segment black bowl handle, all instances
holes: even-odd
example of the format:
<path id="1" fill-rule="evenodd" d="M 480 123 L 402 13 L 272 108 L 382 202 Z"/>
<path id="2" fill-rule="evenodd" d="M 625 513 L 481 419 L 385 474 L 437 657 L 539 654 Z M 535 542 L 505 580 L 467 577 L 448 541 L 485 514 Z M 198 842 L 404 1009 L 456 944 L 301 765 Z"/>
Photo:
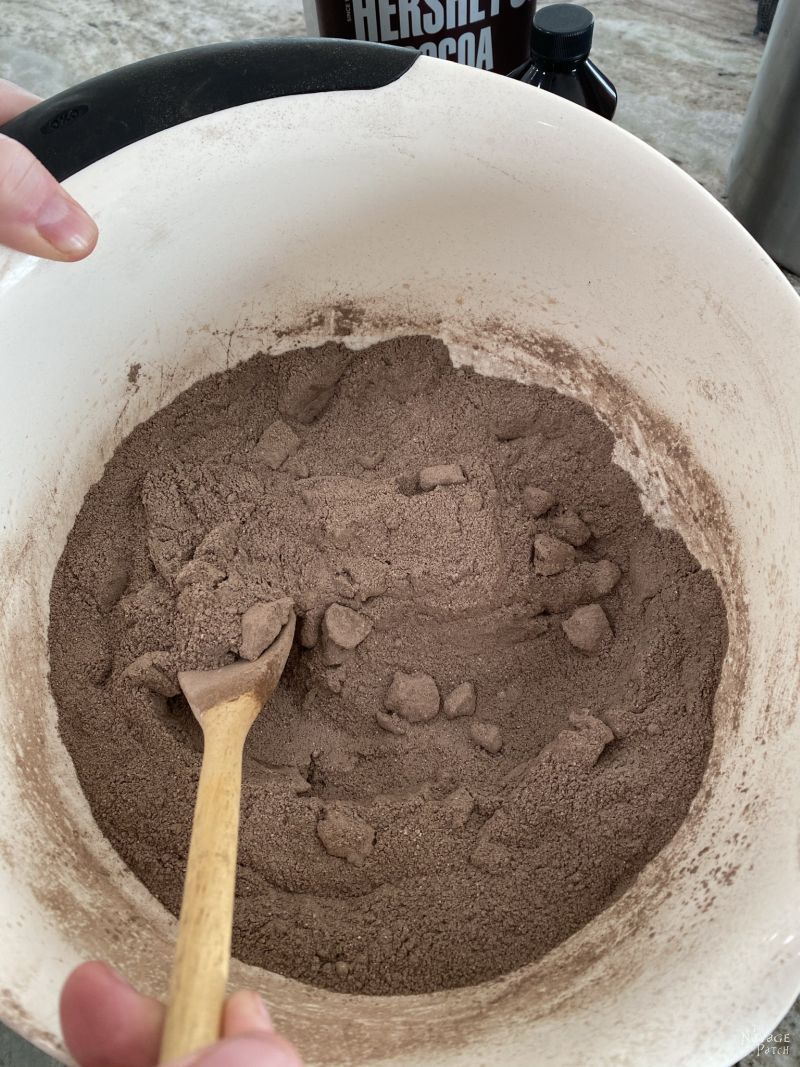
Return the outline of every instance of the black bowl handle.
<path id="1" fill-rule="evenodd" d="M 273 39 L 204 46 L 167 54 L 137 62 L 86 81 L 41 102 L 0 127 L 0 132 L 23 142 L 59 181 L 121 148 L 154 133 L 207 114 L 260 100 L 298 94 L 377 88 L 395 81 L 411 67 L 419 54 L 409 49 L 377 44 L 329 39 Z"/>

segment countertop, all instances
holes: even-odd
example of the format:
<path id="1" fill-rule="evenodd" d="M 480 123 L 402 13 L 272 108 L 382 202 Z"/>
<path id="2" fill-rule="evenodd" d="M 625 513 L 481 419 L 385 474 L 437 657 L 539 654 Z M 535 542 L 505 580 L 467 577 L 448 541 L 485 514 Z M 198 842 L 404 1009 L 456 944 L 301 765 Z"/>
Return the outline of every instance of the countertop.
<path id="1" fill-rule="evenodd" d="M 723 202 L 726 170 L 763 50 L 763 41 L 752 34 L 756 19 L 756 0 L 591 0 L 596 22 L 593 57 L 617 85 L 621 98 L 615 121 L 670 157 Z M 0 0 L 0 75 L 47 96 L 78 81 L 153 54 L 206 43 L 252 37 L 304 35 L 301 0 L 195 0 L 183 5 L 168 0 L 71 0 L 62 4 L 16 0 Z M 740 1063 L 746 1067 L 759 1067 L 770 1062 L 800 1067 L 800 1000 L 774 1034 L 789 1040 L 755 1050 Z M 0 1025 L 0 1067 L 46 1067 L 54 1062 Z M 800 292 L 800 279 L 789 278 Z"/>

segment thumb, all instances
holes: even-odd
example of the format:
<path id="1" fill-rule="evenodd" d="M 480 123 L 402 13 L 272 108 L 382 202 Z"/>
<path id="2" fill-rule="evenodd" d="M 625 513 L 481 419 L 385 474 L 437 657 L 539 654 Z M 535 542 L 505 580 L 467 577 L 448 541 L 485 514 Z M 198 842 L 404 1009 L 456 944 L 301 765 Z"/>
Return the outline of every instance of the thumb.
<path id="1" fill-rule="evenodd" d="M 174 1063 L 171 1067 L 302 1067 L 299 1056 L 291 1044 L 279 1035 L 272 1033 L 255 1033 L 223 1040 L 197 1054 Z"/>
<path id="2" fill-rule="evenodd" d="M 18 142 L 0 133 L 0 243 L 18 251 L 49 259 L 66 261 L 82 259 L 91 252 L 97 242 L 98 232 L 95 223 L 34 156 Z"/>

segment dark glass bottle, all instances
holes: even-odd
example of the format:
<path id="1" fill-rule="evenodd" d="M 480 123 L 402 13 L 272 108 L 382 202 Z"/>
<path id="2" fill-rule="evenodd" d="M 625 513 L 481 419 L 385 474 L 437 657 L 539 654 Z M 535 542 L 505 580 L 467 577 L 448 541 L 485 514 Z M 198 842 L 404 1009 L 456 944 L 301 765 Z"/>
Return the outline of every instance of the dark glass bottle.
<path id="1" fill-rule="evenodd" d="M 533 19 L 531 37 L 531 55 L 529 61 L 512 72 L 510 77 L 541 88 L 587 108 L 605 118 L 612 119 L 617 105 L 617 93 L 613 84 L 588 58 L 592 43 L 594 20 L 592 13 L 579 5 L 565 3 L 549 5 L 538 10 Z"/>

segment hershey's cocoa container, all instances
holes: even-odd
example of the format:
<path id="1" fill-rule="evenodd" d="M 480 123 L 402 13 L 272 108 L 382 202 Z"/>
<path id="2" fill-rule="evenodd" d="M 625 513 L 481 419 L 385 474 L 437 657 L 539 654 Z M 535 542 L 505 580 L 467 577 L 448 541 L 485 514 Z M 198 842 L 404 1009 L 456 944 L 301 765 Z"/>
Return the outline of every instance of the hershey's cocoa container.
<path id="1" fill-rule="evenodd" d="M 304 0 L 304 10 L 309 35 L 360 40 L 412 47 L 424 54 L 466 64 L 505 75 L 518 67 L 529 58 L 531 23 L 536 0 Z"/>

